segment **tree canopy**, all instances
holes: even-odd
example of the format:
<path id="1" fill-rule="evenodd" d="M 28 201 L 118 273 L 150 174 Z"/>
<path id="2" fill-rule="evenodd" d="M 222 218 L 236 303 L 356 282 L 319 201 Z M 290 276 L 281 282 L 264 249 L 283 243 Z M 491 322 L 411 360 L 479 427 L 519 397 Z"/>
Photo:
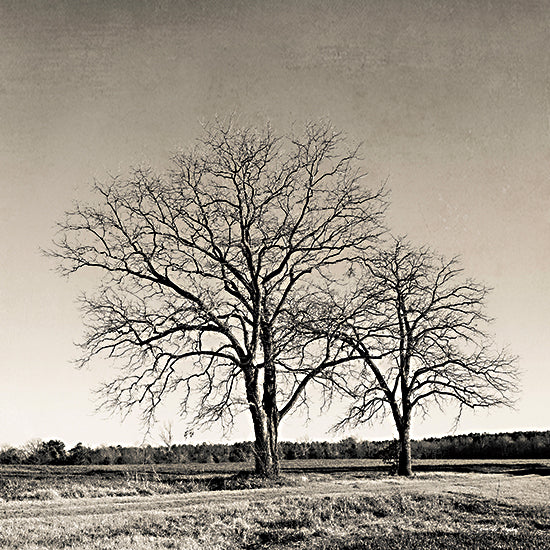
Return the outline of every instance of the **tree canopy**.
<path id="1" fill-rule="evenodd" d="M 389 415 L 393 418 L 399 437 L 399 474 L 411 474 L 410 429 L 413 412 L 427 415 L 434 406 L 441 408 L 451 401 L 459 405 L 458 417 L 464 407 L 483 408 L 512 404 L 512 395 L 517 388 L 517 371 L 516 358 L 506 351 L 496 347 L 487 329 L 490 320 L 485 311 L 488 287 L 464 276 L 458 258 L 446 259 L 425 248 L 416 248 L 402 238 L 397 238 L 367 258 L 352 279 L 343 284 L 325 286 L 312 300 L 301 321 L 306 330 L 330 341 L 340 341 L 343 345 L 341 352 L 362 357 L 359 363 L 351 363 L 345 371 L 333 377 L 332 383 L 351 399 L 349 410 L 338 426 L 356 425 Z"/>
<path id="2" fill-rule="evenodd" d="M 254 427 L 257 472 L 267 475 L 278 472 L 277 451 L 278 424 L 303 398 L 305 387 L 326 370 L 345 360 L 334 347 L 306 346 L 293 320 L 295 307 L 310 293 L 315 280 L 338 276 L 341 264 L 366 255 L 382 232 L 382 219 L 386 204 L 384 188 L 369 189 L 358 166 L 357 150 L 347 148 L 343 136 L 326 123 L 308 123 L 302 136 L 278 137 L 271 128 L 238 127 L 233 121 L 208 125 L 195 148 L 175 154 L 170 171 L 160 176 L 148 168 L 137 168 L 126 176 L 95 184 L 96 203 L 76 205 L 59 225 L 59 237 L 49 254 L 58 260 L 60 271 L 67 276 L 86 268 L 102 273 L 96 293 L 81 298 L 87 329 L 82 348 L 81 366 L 98 356 L 113 358 L 120 373 L 102 388 L 106 406 L 127 410 L 138 405 L 149 420 L 166 394 L 178 390 L 184 414 L 194 408 L 194 425 L 217 421 L 230 425 L 237 410 L 249 409 Z"/>

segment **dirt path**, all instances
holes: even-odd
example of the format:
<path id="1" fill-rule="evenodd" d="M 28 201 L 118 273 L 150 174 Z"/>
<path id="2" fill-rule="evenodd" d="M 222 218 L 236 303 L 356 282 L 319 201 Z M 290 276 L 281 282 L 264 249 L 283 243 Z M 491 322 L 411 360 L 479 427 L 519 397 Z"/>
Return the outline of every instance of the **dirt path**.
<path id="1" fill-rule="evenodd" d="M 284 497 L 303 497 L 348 496 L 359 494 L 404 493 L 445 494 L 466 494 L 502 500 L 515 504 L 532 505 L 550 505 L 550 478 L 538 476 L 513 476 L 502 474 L 420 474 L 411 479 L 388 478 L 376 479 L 337 479 L 309 481 L 298 487 L 290 487 L 236 491 L 218 491 L 134 497 L 117 497 L 65 499 L 46 501 L 16 501 L 0 503 L 0 523 L 4 520 L 114 514 L 120 513 L 159 512 L 195 507 L 218 505 L 222 507 L 274 499 Z"/>

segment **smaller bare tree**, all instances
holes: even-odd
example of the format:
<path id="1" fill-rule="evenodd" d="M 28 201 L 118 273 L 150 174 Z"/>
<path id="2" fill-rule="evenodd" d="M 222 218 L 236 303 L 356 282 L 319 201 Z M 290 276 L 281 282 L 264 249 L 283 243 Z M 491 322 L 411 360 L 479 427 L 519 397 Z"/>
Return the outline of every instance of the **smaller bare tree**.
<path id="1" fill-rule="evenodd" d="M 352 291 L 349 284 L 345 292 L 324 291 L 309 308 L 304 325 L 312 332 L 325 339 L 338 339 L 347 346 L 351 355 L 362 357 L 358 363 L 350 362 L 346 370 L 333 377 L 332 383 L 353 400 L 345 418 L 338 424 L 337 428 L 371 421 L 391 414 L 399 436 L 398 474 L 407 476 L 412 474 L 410 434 L 413 413 L 427 415 L 434 406 L 441 408 L 451 401 L 458 403 L 458 420 L 464 408 L 485 408 L 512 404 L 510 396 L 518 387 L 517 359 L 506 351 L 496 349 L 486 329 L 490 320 L 484 311 L 488 288 L 464 276 L 457 259 L 445 260 L 426 248 L 416 249 L 402 239 L 396 239 L 389 249 L 383 250 L 364 264 L 361 273 L 355 273 L 357 283 Z"/>
<path id="2" fill-rule="evenodd" d="M 159 437 L 162 442 L 165 446 L 169 454 L 173 449 L 174 444 L 173 427 L 173 421 L 169 421 L 164 423 L 159 433 Z"/>

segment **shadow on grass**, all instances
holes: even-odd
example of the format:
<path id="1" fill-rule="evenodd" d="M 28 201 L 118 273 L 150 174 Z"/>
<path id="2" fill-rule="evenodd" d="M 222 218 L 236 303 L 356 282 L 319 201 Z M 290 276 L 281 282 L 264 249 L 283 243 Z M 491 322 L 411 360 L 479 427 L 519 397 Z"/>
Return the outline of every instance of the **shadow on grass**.
<path id="1" fill-rule="evenodd" d="M 506 473 L 517 476 L 530 475 L 550 476 L 550 468 L 544 466 L 538 465 L 534 465 L 527 468 L 523 468 L 516 470 L 512 470 Z"/>
<path id="2" fill-rule="evenodd" d="M 538 475 L 545 476 L 550 475 L 550 469 L 547 465 L 534 463 L 527 465 L 524 463 L 505 463 L 495 462 L 477 463 L 473 460 L 471 464 L 443 464 L 439 465 L 423 464 L 413 464 L 414 471 L 419 472 L 445 472 L 468 473 L 502 473 L 512 475 Z"/>
<path id="3" fill-rule="evenodd" d="M 524 462 L 513 463 L 507 462 L 505 463 L 497 461 L 493 462 L 477 462 L 474 458 L 471 462 L 454 464 L 453 463 L 427 464 L 421 461 L 413 462 L 413 472 L 431 472 L 476 473 L 502 473 L 519 476 L 524 475 L 535 475 L 546 476 L 550 475 L 550 468 L 547 464 L 535 463 L 526 465 Z M 388 473 L 388 466 L 378 465 L 339 465 L 335 460 L 335 464 L 325 465 L 299 466 L 285 465 L 284 472 L 297 474 L 302 473 L 335 474 L 353 473 L 357 474 L 362 473 Z"/>
<path id="4" fill-rule="evenodd" d="M 405 533 L 387 534 L 382 536 L 347 542 L 338 541 L 333 544 L 329 543 L 321 546 L 311 546 L 312 550 L 319 548 L 326 550 L 386 550 L 390 548 L 398 548 L 404 550 L 411 549 L 436 550 L 453 549 L 451 550 L 492 549 L 497 548 L 505 550 L 512 550 L 540 548 L 547 548 L 548 538 L 543 534 L 531 534 L 527 536 L 523 533 L 497 533 L 493 532 L 477 533 L 449 533 L 445 532 L 419 533 Z"/>

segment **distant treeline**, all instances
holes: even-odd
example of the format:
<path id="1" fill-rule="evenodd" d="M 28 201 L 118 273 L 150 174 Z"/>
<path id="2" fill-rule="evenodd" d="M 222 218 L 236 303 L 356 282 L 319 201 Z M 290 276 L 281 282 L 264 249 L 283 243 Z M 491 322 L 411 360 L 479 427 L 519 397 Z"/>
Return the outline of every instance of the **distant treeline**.
<path id="1" fill-rule="evenodd" d="M 253 445 L 250 441 L 230 444 L 188 444 L 154 447 L 147 445 L 139 447 L 105 446 L 90 448 L 79 443 L 68 451 L 61 440 L 33 441 L 22 448 L 6 447 L 0 450 L 0 464 L 85 465 L 188 463 L 231 462 L 246 462 L 253 459 Z M 493 434 L 473 434 L 424 439 L 412 442 L 412 454 L 414 459 L 550 459 L 550 431 L 539 432 L 531 431 Z M 285 460 L 306 459 L 334 459 L 377 458 L 387 457 L 393 441 L 358 441 L 352 437 L 336 442 L 280 442 L 280 457 Z"/>

